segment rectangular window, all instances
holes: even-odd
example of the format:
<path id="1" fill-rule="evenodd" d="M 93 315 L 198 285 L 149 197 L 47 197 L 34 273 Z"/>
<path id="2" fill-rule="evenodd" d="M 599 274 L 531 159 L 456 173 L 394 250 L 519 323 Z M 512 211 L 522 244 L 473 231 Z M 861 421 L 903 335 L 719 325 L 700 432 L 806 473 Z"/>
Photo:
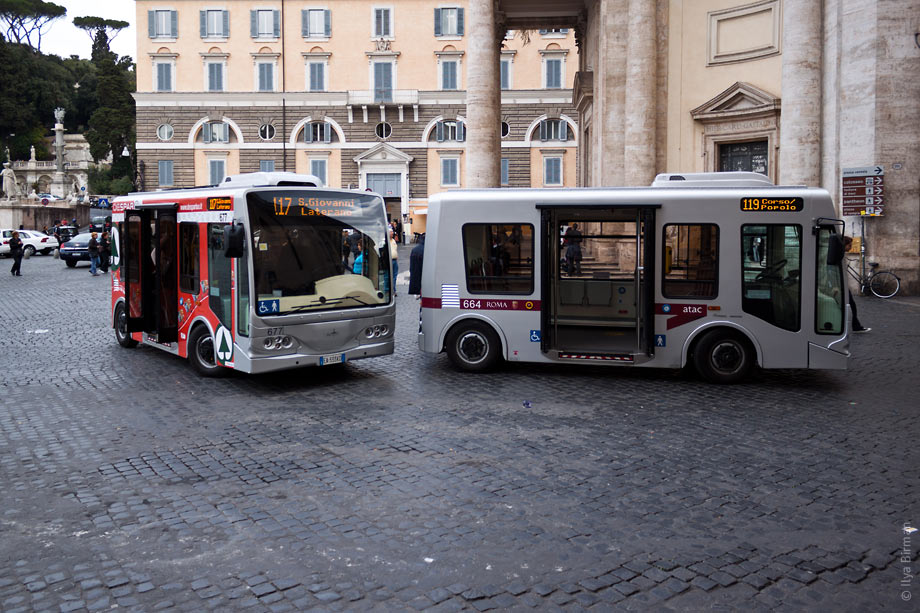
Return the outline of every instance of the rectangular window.
<path id="1" fill-rule="evenodd" d="M 389 62 L 376 62 L 374 65 L 374 82 L 375 102 L 388 102 L 392 101 L 393 78 L 393 64 Z"/>
<path id="2" fill-rule="evenodd" d="M 374 11 L 374 37 L 388 37 L 392 36 L 391 21 L 391 12 L 389 8 L 376 8 Z"/>
<path id="3" fill-rule="evenodd" d="M 548 89 L 555 89 L 562 88 L 562 59 L 545 59 L 546 79 L 546 83 L 545 87 Z"/>
<path id="4" fill-rule="evenodd" d="M 564 119 L 547 119 L 540 122 L 540 141 L 556 140 L 566 141 L 568 134 L 568 126 Z"/>
<path id="5" fill-rule="evenodd" d="M 168 92 L 173 90 L 172 79 L 172 63 L 168 62 L 158 62 L 154 65 L 156 66 L 157 82 L 157 91 L 164 92 Z"/>
<path id="6" fill-rule="evenodd" d="M 530 295 L 533 291 L 534 261 L 534 235 L 533 226 L 529 224 L 464 224 L 463 229 L 464 263 L 466 271 L 467 291 L 471 293 L 485 293 Z"/>
<path id="7" fill-rule="evenodd" d="M 458 61 L 441 61 L 442 73 L 442 79 L 441 88 L 444 90 L 454 90 L 458 89 L 458 82 L 457 75 Z"/>
<path id="8" fill-rule="evenodd" d="M 211 185 L 217 185 L 224 181 L 226 169 L 226 161 L 222 159 L 209 159 L 209 176 Z"/>
<path id="9" fill-rule="evenodd" d="M 279 11 L 271 10 L 252 10 L 254 24 L 252 37 L 277 37 L 279 34 L 276 22 L 276 13 Z"/>
<path id="10" fill-rule="evenodd" d="M 179 226 L 179 265 L 180 269 L 179 286 L 181 291 L 196 295 L 200 292 L 199 283 L 200 268 L 199 255 L 199 229 L 197 223 L 181 222 Z"/>
<path id="11" fill-rule="evenodd" d="M 310 143 L 315 142 L 331 142 L 332 130 L 331 126 L 324 122 L 312 122 L 304 127 L 303 133 L 304 135 L 304 142 Z"/>
<path id="12" fill-rule="evenodd" d="M 544 157 L 544 185 L 551 186 L 562 185 L 562 157 Z"/>
<path id="13" fill-rule="evenodd" d="M 200 23 L 201 29 L 200 33 L 202 38 L 213 37 L 226 38 L 229 34 L 229 11 L 223 10 L 202 10 L 200 13 Z"/>
<path id="14" fill-rule="evenodd" d="M 174 186 L 173 162 L 172 160 L 158 160 L 158 186 Z"/>
<path id="15" fill-rule="evenodd" d="M 223 255 L 225 248 L 223 230 L 226 224 L 208 224 L 208 262 L 209 284 L 208 288 L 209 298 L 208 303 L 211 310 L 225 327 L 231 330 L 232 301 L 232 273 L 231 264 L 234 260 Z"/>
<path id="16" fill-rule="evenodd" d="M 223 63 L 212 62 L 207 63 L 208 71 L 208 91 L 215 92 L 223 91 Z"/>
<path id="17" fill-rule="evenodd" d="M 841 240 L 834 227 L 828 226 L 823 226 L 818 228 L 817 239 L 817 259 L 815 319 L 815 331 L 819 334 L 832 334 L 837 335 L 842 333 L 845 320 L 844 283 L 842 262 L 832 263 L 828 259 L 831 241 Z"/>
<path id="18" fill-rule="evenodd" d="M 743 311 L 785 330 L 796 331 L 800 329 L 801 295 L 801 242 L 802 227 L 798 225 L 769 224 L 765 225 L 743 225 L 741 230 L 742 306 Z"/>
<path id="19" fill-rule="evenodd" d="M 506 186 L 510 184 L 509 172 L 510 164 L 510 160 L 507 158 L 501 158 L 501 176 L 500 183 L 502 186 Z"/>
<path id="20" fill-rule="evenodd" d="M 502 90 L 506 90 L 511 89 L 511 74 L 510 76 L 511 68 L 511 60 L 501 60 L 500 64 L 501 76 L 501 84 L 500 86 Z"/>
<path id="21" fill-rule="evenodd" d="M 312 159 L 310 162 L 310 173 L 320 179 L 324 185 L 327 183 L 327 160 L 323 159 Z"/>
<path id="22" fill-rule="evenodd" d="M 310 62 L 308 65 L 309 74 L 308 91 L 326 91 L 325 80 L 325 64 L 320 62 Z"/>
<path id="23" fill-rule="evenodd" d="M 308 9 L 302 11 L 302 34 L 304 38 L 315 37 L 327 37 L 331 36 L 331 11 L 322 9 Z"/>
<path id="24" fill-rule="evenodd" d="M 272 63 L 262 62 L 257 64 L 258 70 L 258 91 L 267 92 L 274 91 L 274 64 Z"/>
<path id="25" fill-rule="evenodd" d="M 435 136 L 438 142 L 450 141 L 463 142 L 465 139 L 465 127 L 463 122 L 459 121 L 441 121 L 436 124 Z"/>
<path id="26" fill-rule="evenodd" d="M 441 186 L 455 186 L 459 185 L 458 177 L 459 177 L 459 158 L 442 158 L 441 163 Z"/>
<path id="27" fill-rule="evenodd" d="M 202 130 L 202 135 L 204 143 L 229 143 L 229 125 L 222 122 L 211 122 L 203 125 Z"/>
<path id="28" fill-rule="evenodd" d="M 153 10 L 148 12 L 148 34 L 150 38 L 175 38 L 177 35 L 177 11 L 171 10 Z"/>
<path id="29" fill-rule="evenodd" d="M 662 289 L 662 294 L 668 298 L 681 298 L 710 299 L 718 296 L 718 226 L 714 224 L 669 224 L 664 227 Z"/>
<path id="30" fill-rule="evenodd" d="M 436 8 L 434 15 L 434 26 L 435 36 L 462 36 L 464 32 L 464 8 Z"/>
<path id="31" fill-rule="evenodd" d="M 260 160 L 260 172 L 275 172 L 275 160 Z"/>
<path id="32" fill-rule="evenodd" d="M 744 171 L 761 173 L 767 175 L 768 169 L 767 140 L 739 143 L 727 143 L 719 145 L 719 171 Z"/>

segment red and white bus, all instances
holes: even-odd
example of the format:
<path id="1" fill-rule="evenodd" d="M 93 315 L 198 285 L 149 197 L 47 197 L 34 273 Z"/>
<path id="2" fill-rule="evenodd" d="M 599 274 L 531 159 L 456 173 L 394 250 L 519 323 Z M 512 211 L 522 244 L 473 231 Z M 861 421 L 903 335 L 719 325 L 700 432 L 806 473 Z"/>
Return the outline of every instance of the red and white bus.
<path id="1" fill-rule="evenodd" d="M 129 348 L 141 342 L 187 359 L 203 376 L 216 376 L 234 370 L 257 373 L 314 365 L 329 365 L 393 353 L 395 307 L 385 209 L 381 196 L 370 192 L 323 188 L 317 177 L 288 173 L 255 173 L 230 177 L 218 186 L 131 194 L 113 201 L 112 321 L 118 343 Z M 361 253 L 344 253 L 345 239 Z"/>

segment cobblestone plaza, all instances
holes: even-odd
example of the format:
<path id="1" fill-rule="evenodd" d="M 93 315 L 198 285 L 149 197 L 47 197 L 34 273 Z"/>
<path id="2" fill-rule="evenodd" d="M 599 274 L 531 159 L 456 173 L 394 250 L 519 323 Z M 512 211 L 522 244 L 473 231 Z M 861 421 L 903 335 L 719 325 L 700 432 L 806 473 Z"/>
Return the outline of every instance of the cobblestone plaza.
<path id="1" fill-rule="evenodd" d="M 853 338 L 851 368 L 847 372 L 761 371 L 740 386 L 713 386 L 673 371 L 510 365 L 486 376 L 461 373 L 415 347 L 419 304 L 399 286 L 397 354 L 331 370 L 317 369 L 201 380 L 185 361 L 150 348 L 122 349 L 109 326 L 109 277 L 94 278 L 47 255 L 23 261 L 23 278 L 0 277 L 0 611 L 33 611 L 368 610 L 799 610 L 844 611 L 915 610 L 920 533 L 904 529 L 918 524 L 917 434 L 920 309 L 915 301 L 858 299 L 861 319 L 873 332 Z"/>

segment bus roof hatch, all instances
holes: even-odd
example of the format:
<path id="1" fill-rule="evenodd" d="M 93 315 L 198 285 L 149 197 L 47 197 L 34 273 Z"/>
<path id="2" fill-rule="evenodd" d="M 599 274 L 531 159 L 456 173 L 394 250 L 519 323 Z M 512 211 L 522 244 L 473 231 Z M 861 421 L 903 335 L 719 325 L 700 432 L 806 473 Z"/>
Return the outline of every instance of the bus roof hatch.
<path id="1" fill-rule="evenodd" d="M 221 186 L 238 187 L 288 186 L 317 187 L 322 187 L 323 183 L 316 175 L 301 174 L 290 172 L 253 172 L 243 174 L 227 176 Z"/>
<path id="2" fill-rule="evenodd" d="M 774 184 L 768 177 L 759 173 L 734 171 L 730 172 L 675 173 L 668 173 L 658 174 L 653 182 L 651 187 L 752 187 L 773 186 Z"/>

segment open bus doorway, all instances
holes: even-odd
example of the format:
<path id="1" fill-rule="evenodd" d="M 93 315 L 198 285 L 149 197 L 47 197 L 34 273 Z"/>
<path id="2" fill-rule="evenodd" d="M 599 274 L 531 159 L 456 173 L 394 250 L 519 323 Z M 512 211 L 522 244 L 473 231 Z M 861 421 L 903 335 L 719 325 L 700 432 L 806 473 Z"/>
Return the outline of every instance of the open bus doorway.
<path id="1" fill-rule="evenodd" d="M 654 300 L 654 207 L 618 207 L 600 206 L 581 208 L 569 207 L 543 210 L 544 263 L 542 273 L 542 351 L 559 358 L 588 356 L 603 360 L 634 362 L 653 355 L 652 331 Z"/>
<path id="2" fill-rule="evenodd" d="M 126 211 L 124 226 L 124 243 L 121 256 L 127 305 L 127 332 L 145 332 L 157 343 L 170 343 L 178 341 L 178 269 L 177 216 L 175 204 L 145 208 Z"/>

